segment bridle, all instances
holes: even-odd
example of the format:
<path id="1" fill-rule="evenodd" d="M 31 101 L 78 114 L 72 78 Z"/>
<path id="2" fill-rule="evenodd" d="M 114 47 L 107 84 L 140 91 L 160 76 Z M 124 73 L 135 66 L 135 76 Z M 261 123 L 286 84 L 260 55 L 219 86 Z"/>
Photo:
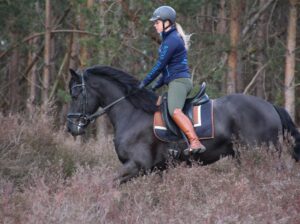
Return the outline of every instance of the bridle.
<path id="1" fill-rule="evenodd" d="M 71 88 L 71 92 L 76 88 L 81 87 L 82 89 L 83 100 L 80 101 L 80 104 L 81 112 L 73 113 L 68 113 L 67 116 L 67 121 L 80 128 L 84 127 L 88 125 L 90 121 L 86 112 L 87 104 L 88 106 L 87 98 L 87 94 L 86 87 L 83 74 L 82 76 L 81 74 L 81 83 L 79 84 L 73 85 Z M 72 120 L 76 118 L 79 119 L 79 123 L 76 123 Z"/>
<path id="2" fill-rule="evenodd" d="M 137 91 L 132 92 L 124 96 L 123 96 L 106 106 L 101 110 L 94 113 L 90 115 L 86 113 L 86 109 L 88 105 L 87 96 L 86 85 L 84 80 L 84 76 L 82 73 L 81 78 L 81 83 L 76 85 L 72 86 L 71 91 L 71 93 L 74 88 L 81 87 L 82 89 L 83 99 L 80 103 L 80 107 L 82 112 L 72 113 L 68 113 L 67 116 L 67 121 L 80 128 L 86 127 L 89 123 L 94 121 L 97 118 L 101 116 L 106 113 L 108 109 L 109 109 L 116 104 L 130 96 L 136 93 Z M 77 119 L 75 118 L 79 119 L 79 123 L 75 123 L 72 119 Z"/>
<path id="3" fill-rule="evenodd" d="M 92 122 L 97 118 L 101 116 L 106 113 L 108 109 L 109 109 L 113 106 L 133 94 L 134 93 L 130 93 L 124 96 L 123 96 L 106 106 L 101 110 L 94 113 L 90 115 L 86 113 L 86 109 L 88 105 L 87 96 L 86 85 L 84 79 L 84 75 L 81 75 L 81 83 L 76 85 L 72 86 L 71 91 L 71 93 L 74 88 L 80 87 L 82 88 L 83 100 L 81 100 L 80 105 L 82 112 L 72 113 L 68 113 L 67 116 L 67 121 L 80 128 L 82 128 L 86 126 L 91 122 Z M 79 123 L 75 123 L 72 119 L 76 119 L 75 118 L 79 119 Z"/>

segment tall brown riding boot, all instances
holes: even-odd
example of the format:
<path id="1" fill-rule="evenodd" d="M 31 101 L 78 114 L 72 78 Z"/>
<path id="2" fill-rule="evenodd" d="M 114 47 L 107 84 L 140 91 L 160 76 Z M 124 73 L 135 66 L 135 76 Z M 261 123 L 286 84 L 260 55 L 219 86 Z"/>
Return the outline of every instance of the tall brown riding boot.
<path id="1" fill-rule="evenodd" d="M 195 152 L 203 153 L 206 149 L 205 146 L 201 144 L 196 134 L 192 123 L 187 116 L 183 113 L 181 109 L 175 109 L 172 117 L 175 122 L 178 126 L 184 133 L 187 137 L 190 143 L 190 151 Z"/>

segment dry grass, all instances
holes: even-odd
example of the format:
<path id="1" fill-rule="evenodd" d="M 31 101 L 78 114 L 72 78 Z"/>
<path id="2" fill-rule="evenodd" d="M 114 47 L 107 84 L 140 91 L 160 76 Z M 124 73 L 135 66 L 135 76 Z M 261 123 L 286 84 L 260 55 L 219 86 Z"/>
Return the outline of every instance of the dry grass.
<path id="1" fill-rule="evenodd" d="M 267 150 L 263 148 L 251 151 L 238 147 L 241 153 L 240 164 L 229 158 L 225 158 L 212 165 L 203 167 L 195 164 L 190 169 L 183 164 L 165 171 L 161 175 L 154 173 L 137 178 L 121 186 L 113 186 L 112 181 L 115 172 L 120 165 L 116 157 L 112 144 L 112 138 L 92 140 L 83 145 L 79 141 L 75 141 L 62 131 L 55 131 L 51 125 L 51 120 L 40 120 L 39 122 L 25 121 L 19 116 L 1 117 L 2 125 L 0 136 L 0 223 L 295 223 L 300 223 L 300 164 L 295 163 L 291 158 L 285 145 L 280 159 L 273 149 Z"/>

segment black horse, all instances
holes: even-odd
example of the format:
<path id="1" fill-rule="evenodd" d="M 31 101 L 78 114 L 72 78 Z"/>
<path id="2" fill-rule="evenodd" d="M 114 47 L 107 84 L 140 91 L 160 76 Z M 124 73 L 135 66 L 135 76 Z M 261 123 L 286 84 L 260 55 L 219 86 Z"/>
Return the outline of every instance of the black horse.
<path id="1" fill-rule="evenodd" d="M 155 167 L 164 168 L 169 157 L 169 144 L 158 140 L 153 133 L 153 117 L 154 113 L 157 109 L 156 103 L 157 97 L 153 92 L 146 89 L 138 90 L 138 80 L 126 73 L 117 69 L 107 66 L 94 66 L 85 70 L 82 74 L 78 74 L 74 71 L 70 70 L 72 76 L 69 85 L 70 92 L 72 99 L 68 115 L 67 128 L 72 135 L 79 135 L 83 134 L 90 121 L 106 112 L 114 128 L 114 139 L 115 149 L 119 159 L 123 165 L 118 174 L 117 179 L 122 183 L 137 175 L 141 172 L 153 169 Z M 233 148 L 232 137 L 237 135 L 241 142 L 250 145 L 256 145 L 262 143 L 278 143 L 278 134 L 283 134 L 284 130 L 289 131 L 295 140 L 293 156 L 297 161 L 300 159 L 300 135 L 289 115 L 283 108 L 277 107 L 259 98 L 247 95 L 239 94 L 234 94 L 220 98 L 214 100 L 215 138 L 203 141 L 207 149 L 204 153 L 195 156 L 196 160 L 200 161 L 204 164 L 212 163 L 220 159 L 220 157 L 230 155 L 234 156 L 235 152 Z M 98 113 L 97 111 L 100 106 L 104 109 Z M 183 160 L 186 158 L 182 155 L 178 160 Z"/>

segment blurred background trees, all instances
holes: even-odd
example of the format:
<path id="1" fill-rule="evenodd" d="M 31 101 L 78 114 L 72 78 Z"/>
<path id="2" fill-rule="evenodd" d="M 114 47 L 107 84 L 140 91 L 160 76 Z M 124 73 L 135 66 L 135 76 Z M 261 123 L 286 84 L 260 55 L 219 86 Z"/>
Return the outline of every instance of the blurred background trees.
<path id="1" fill-rule="evenodd" d="M 208 92 L 211 97 L 218 97 L 234 92 L 256 95 L 278 105 L 285 106 L 299 125 L 300 119 L 300 100 L 299 47 L 300 38 L 296 31 L 299 30 L 299 0 L 248 0 L 244 1 L 228 0 L 170 0 L 166 1 L 156 0 L 65 0 L 25 0 L 21 1 L 1 0 L 0 5 L 0 104 L 2 114 L 24 112 L 30 115 L 36 107 L 43 106 L 46 112 L 48 101 L 55 105 L 59 123 L 63 125 L 69 99 L 68 90 L 69 68 L 80 69 L 97 64 L 110 65 L 121 69 L 142 80 L 155 62 L 159 40 L 152 25 L 148 20 L 156 7 L 166 4 L 176 8 L 178 21 L 188 33 L 192 34 L 192 43 L 189 53 L 189 62 L 194 84 L 206 81 L 208 85 Z"/>

